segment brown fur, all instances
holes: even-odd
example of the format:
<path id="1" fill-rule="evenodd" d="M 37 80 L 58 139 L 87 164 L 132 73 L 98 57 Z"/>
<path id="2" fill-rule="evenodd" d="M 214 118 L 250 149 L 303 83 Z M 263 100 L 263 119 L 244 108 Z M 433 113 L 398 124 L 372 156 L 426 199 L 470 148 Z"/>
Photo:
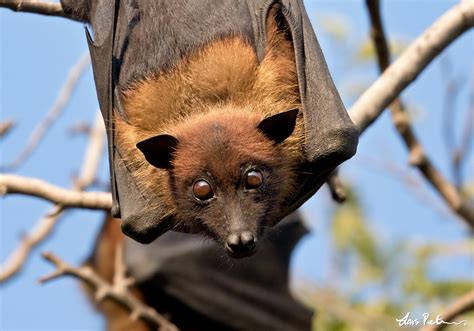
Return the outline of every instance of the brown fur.
<path id="1" fill-rule="evenodd" d="M 255 54 L 249 45 L 239 37 L 228 38 L 214 42 L 177 65 L 172 71 L 147 78 L 126 92 L 125 107 L 129 124 L 116 116 L 116 133 L 120 153 L 135 170 L 134 175 L 146 193 L 153 192 L 168 192 L 164 178 L 166 172 L 150 166 L 136 147 L 136 143 L 154 135 L 162 133 L 179 133 L 182 122 L 186 127 L 202 118 L 242 112 L 253 115 L 256 124 L 265 116 L 300 107 L 298 86 L 292 45 L 278 32 L 273 20 L 269 20 L 268 46 L 264 60 L 258 65 Z M 303 134 L 303 125 L 301 115 L 294 133 L 285 146 L 291 156 L 301 157 L 301 146 Z M 162 178 L 154 183 L 143 179 Z M 164 187 L 158 191 L 156 185 Z"/>
<path id="2" fill-rule="evenodd" d="M 272 10 L 267 26 L 267 49 L 263 61 L 259 63 L 250 45 L 239 36 L 229 37 L 215 41 L 186 58 L 169 72 L 159 73 L 137 83 L 131 88 L 124 92 L 124 108 L 126 112 L 128 123 L 115 115 L 116 139 L 120 155 L 125 161 L 144 196 L 148 198 L 150 209 L 158 195 L 173 214 L 176 207 L 172 194 L 167 171 L 155 168 L 146 161 L 143 155 L 136 147 L 137 143 L 153 136 L 166 133 L 177 137 L 188 152 L 179 151 L 175 161 L 176 172 L 183 174 L 194 173 L 196 163 L 204 154 L 198 152 L 200 144 L 205 139 L 206 127 L 218 123 L 226 128 L 226 136 L 233 141 L 235 146 L 235 157 L 245 154 L 245 150 L 257 151 L 262 158 L 268 161 L 283 153 L 286 163 L 276 165 L 282 168 L 281 176 L 294 177 L 292 170 L 302 157 L 303 131 L 302 111 L 300 111 L 294 132 L 285 142 L 276 147 L 271 144 L 255 129 L 260 121 L 265 117 L 296 108 L 301 109 L 293 47 L 278 28 Z M 293 188 L 290 180 L 280 191 L 286 196 L 290 194 Z M 217 160 L 226 162 L 220 169 L 226 170 L 225 164 L 236 161 L 212 156 Z M 187 148 L 194 145 L 197 149 Z"/>

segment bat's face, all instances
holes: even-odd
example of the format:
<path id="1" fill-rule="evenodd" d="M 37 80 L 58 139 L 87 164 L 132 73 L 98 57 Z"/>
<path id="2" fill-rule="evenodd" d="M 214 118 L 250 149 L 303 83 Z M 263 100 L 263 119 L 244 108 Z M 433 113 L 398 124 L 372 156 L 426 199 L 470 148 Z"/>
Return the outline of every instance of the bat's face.
<path id="1" fill-rule="evenodd" d="M 294 186 L 295 177 L 291 160 L 280 143 L 292 133 L 296 118 L 297 110 L 272 116 L 260 122 L 258 118 L 234 114 L 203 117 L 177 131 L 176 137 L 168 135 L 162 135 L 151 138 L 137 145 L 151 164 L 169 169 L 172 194 L 176 209 L 176 216 L 181 226 L 189 231 L 205 233 L 222 244 L 232 257 L 244 257 L 254 253 L 264 227 L 275 225 L 281 208 Z M 155 155 L 159 149 L 161 156 L 168 154 L 171 158 L 161 159 Z"/>
<path id="2" fill-rule="evenodd" d="M 184 222 L 184 226 L 197 231 L 206 233 L 217 241 L 223 244 L 227 252 L 234 257 L 241 257 L 253 254 L 257 246 L 257 242 L 263 227 L 272 225 L 272 217 L 275 211 L 283 201 L 279 201 L 279 187 L 285 183 L 277 178 L 278 171 L 256 159 L 252 161 L 244 162 L 240 165 L 226 162 L 211 164 L 191 176 L 177 171 L 172 175 L 172 181 L 175 188 L 174 195 L 177 208 L 178 218 Z"/>

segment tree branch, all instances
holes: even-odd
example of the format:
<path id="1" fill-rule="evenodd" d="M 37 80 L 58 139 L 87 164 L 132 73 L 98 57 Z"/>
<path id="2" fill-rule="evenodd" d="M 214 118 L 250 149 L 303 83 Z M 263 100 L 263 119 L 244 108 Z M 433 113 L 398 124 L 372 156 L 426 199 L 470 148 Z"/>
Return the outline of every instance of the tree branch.
<path id="1" fill-rule="evenodd" d="M 413 78 L 428 64 L 431 59 L 453 40 L 456 36 L 465 31 L 467 24 L 474 25 L 474 1 L 464 1 L 445 14 L 407 49 L 393 65 L 389 67 L 390 61 L 390 53 L 384 32 L 381 19 L 378 0 L 366 0 L 371 20 L 371 34 L 375 47 L 380 71 L 384 73 L 381 77 L 359 100 L 351 110 L 351 114 L 356 114 L 361 101 L 380 82 L 387 82 L 384 88 L 386 93 L 381 96 L 388 96 L 395 88 L 408 79 Z M 411 165 L 416 166 L 432 186 L 437 190 L 453 211 L 465 221 L 470 227 L 474 229 L 474 208 L 468 201 L 464 200 L 454 185 L 449 182 L 435 167 L 428 157 L 410 125 L 408 116 L 399 97 L 391 98 L 385 98 L 385 102 L 377 111 L 381 110 L 391 102 L 390 107 L 394 124 L 409 151 L 409 160 Z M 363 130 L 365 124 L 359 121 L 358 126 Z M 398 78 L 397 82 L 389 82 L 393 78 Z M 382 100 L 372 100 L 376 104 Z M 352 117 L 356 121 L 361 117 Z M 405 72 L 407 77 L 401 77 Z M 424 54 L 424 58 L 419 57 Z"/>
<path id="2" fill-rule="evenodd" d="M 444 14 L 429 28 L 408 47 L 403 53 L 383 74 L 355 103 L 349 111 L 349 115 L 358 128 L 361 133 L 367 129 L 381 114 L 386 107 L 412 82 L 413 82 L 432 60 L 454 40 L 474 25 L 474 1 L 470 0 L 464 0 L 452 8 Z"/>
<path id="3" fill-rule="evenodd" d="M 11 194 L 22 194 L 29 195 L 44 199 L 66 208 L 77 207 L 75 208 L 98 209 L 110 209 L 112 201 L 110 193 L 102 192 L 82 192 L 74 190 L 67 190 L 51 184 L 39 179 L 12 175 L 6 175 L 2 174 L 0 177 L 0 195 Z"/>
<path id="4" fill-rule="evenodd" d="M 96 274 L 92 268 L 88 266 L 84 266 L 77 268 L 72 267 L 51 253 L 47 252 L 42 254 L 45 259 L 56 266 L 56 270 L 51 274 L 40 279 L 40 282 L 43 283 L 62 276 L 69 275 L 82 280 L 95 289 L 95 296 L 97 303 L 107 298 L 111 299 L 119 303 L 131 312 L 131 318 L 135 320 L 140 319 L 159 327 L 159 330 L 175 331 L 178 329 L 165 318 L 153 309 L 147 306 L 134 296 L 128 290 L 126 281 L 124 284 L 119 276 L 113 278 L 121 280 L 118 283 L 110 284 L 97 274 Z"/>
<path id="5" fill-rule="evenodd" d="M 18 0 L 0 0 L 0 7 L 8 8 L 16 12 L 23 12 L 32 13 L 50 16 L 54 16 L 61 17 L 73 20 L 77 20 L 72 17 L 68 16 L 64 11 L 60 3 L 54 3 L 41 1 L 31 0 L 26 1 Z"/>
<path id="6" fill-rule="evenodd" d="M 6 261 L 0 268 L 0 284 L 5 282 L 17 274 L 24 264 L 32 250 L 44 240 L 47 238 L 60 218 L 65 214 L 64 207 L 56 206 L 47 212 L 45 216 L 41 218 L 30 232 L 22 237 L 20 242 L 13 252 L 11 252 Z"/>
<path id="7" fill-rule="evenodd" d="M 15 121 L 11 119 L 10 119 L 2 122 L 0 122 L 0 138 L 2 138 L 7 135 L 10 131 L 15 125 Z"/>
<path id="8" fill-rule="evenodd" d="M 449 323 L 453 323 L 455 318 L 467 312 L 474 310 L 474 290 L 473 290 L 458 299 L 450 305 L 443 311 L 439 315 L 443 321 Z M 449 325 L 445 323 L 430 325 L 424 327 L 419 331 L 439 331 L 443 329 Z"/>
<path id="9" fill-rule="evenodd" d="M 88 145 L 85 151 L 80 175 L 75 181 L 75 188 L 77 189 L 84 188 L 92 184 L 96 181 L 98 168 L 104 152 L 106 132 L 102 115 L 99 109 L 97 109 L 94 121 L 88 135 L 89 139 Z"/>
<path id="10" fill-rule="evenodd" d="M 345 202 L 345 201 L 347 197 L 347 192 L 346 188 L 342 182 L 340 177 L 338 173 L 338 168 L 334 170 L 334 171 L 329 177 L 326 182 L 329 188 L 332 197 L 335 202 L 341 203 Z"/>
<path id="11" fill-rule="evenodd" d="M 461 189 L 463 180 L 461 168 L 462 164 L 461 160 L 463 153 L 459 146 L 456 146 L 456 134 L 459 130 L 456 124 L 456 116 L 459 111 L 460 107 L 456 107 L 457 100 L 467 80 L 463 74 L 455 77 L 449 57 L 446 54 L 441 60 L 440 66 L 441 70 L 441 79 L 445 84 L 444 102 L 441 125 L 446 151 L 451 160 L 451 171 L 454 185 L 459 190 Z M 470 125 L 469 120 L 465 124 Z M 467 116 L 471 115 L 469 111 Z"/>
<path id="12" fill-rule="evenodd" d="M 459 145 L 453 153 L 454 175 L 454 179 L 456 187 L 462 192 L 463 177 L 462 170 L 463 165 L 468 161 L 470 153 L 472 152 L 472 146 L 474 142 L 473 136 L 474 130 L 474 87 L 473 87 L 470 94 L 470 100 L 466 116 L 464 120 L 464 127 L 462 131 L 461 140 Z"/>
<path id="13" fill-rule="evenodd" d="M 46 212 L 45 216 L 40 219 L 37 224 L 28 234 L 23 237 L 18 246 L 10 255 L 5 263 L 0 269 L 0 283 L 6 282 L 19 272 L 33 249 L 48 237 L 61 217 L 66 213 L 67 209 L 60 205 L 56 205 Z M 104 147 L 105 137 L 105 130 L 101 116 L 99 112 L 97 112 L 94 124 L 89 136 L 89 140 L 84 157 L 82 170 L 78 180 L 75 181 L 73 188 L 80 192 L 95 181 L 101 153 Z M 0 182 L 0 191 L 2 186 Z"/>
<path id="14" fill-rule="evenodd" d="M 30 136 L 26 145 L 16 158 L 16 159 L 9 164 L 2 166 L 3 170 L 10 171 L 15 169 L 18 167 L 30 156 L 40 143 L 50 128 L 61 114 L 70 99 L 73 92 L 80 78 L 90 62 L 90 57 L 88 53 L 81 56 L 75 65 L 71 68 L 66 81 L 60 91 L 54 104 L 42 121 L 38 124 L 33 132 Z"/>
<path id="15" fill-rule="evenodd" d="M 124 246 L 122 241 L 116 245 L 116 252 L 115 256 L 113 284 L 119 291 L 126 292 L 130 287 L 134 285 L 135 281 L 132 277 L 127 277 L 127 271 L 124 259 Z"/>
<path id="16" fill-rule="evenodd" d="M 362 163 L 364 167 L 370 167 L 377 171 L 382 171 L 385 175 L 387 174 L 392 176 L 400 182 L 405 184 L 419 201 L 438 213 L 443 219 L 452 219 L 456 217 L 449 208 L 446 203 L 436 198 L 435 193 L 431 191 L 428 191 L 426 185 L 423 185 L 423 177 L 417 176 L 415 174 L 411 174 L 408 168 L 400 166 L 393 160 L 388 160 L 385 158 L 375 158 L 371 156 L 359 156 L 359 159 Z"/>

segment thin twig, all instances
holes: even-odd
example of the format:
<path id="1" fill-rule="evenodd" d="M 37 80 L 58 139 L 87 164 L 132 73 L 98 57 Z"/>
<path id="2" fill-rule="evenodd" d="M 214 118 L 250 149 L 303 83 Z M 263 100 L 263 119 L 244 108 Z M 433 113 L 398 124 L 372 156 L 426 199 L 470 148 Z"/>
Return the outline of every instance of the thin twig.
<path id="1" fill-rule="evenodd" d="M 441 79 L 445 84 L 445 89 L 443 113 L 443 119 L 441 125 L 447 154 L 450 156 L 451 162 L 451 169 L 453 181 L 456 188 L 460 190 L 463 182 L 462 167 L 463 155 L 469 150 L 463 150 L 463 141 L 461 141 L 461 145 L 457 146 L 456 141 L 456 134 L 458 131 L 456 117 L 460 107 L 456 107 L 456 102 L 466 82 L 466 77 L 462 76 L 454 77 L 452 66 L 449 58 L 446 54 L 441 60 Z M 469 123 L 471 113 L 468 111 L 468 120 L 465 124 L 464 130 L 469 128 L 473 123 Z"/>
<path id="2" fill-rule="evenodd" d="M 329 177 L 326 182 L 327 183 L 330 190 L 331 195 L 334 201 L 341 203 L 345 202 L 345 201 L 347 197 L 347 191 L 345 187 L 340 178 L 338 169 L 336 169 Z"/>
<path id="3" fill-rule="evenodd" d="M 87 135 L 90 131 L 91 130 L 90 125 L 89 123 L 80 121 L 82 122 L 79 122 L 75 123 L 68 128 L 68 133 L 72 136 Z"/>
<path id="4" fill-rule="evenodd" d="M 8 119 L 10 120 L 6 120 L 0 123 L 0 138 L 2 138 L 9 133 L 12 128 L 13 128 L 15 124 L 14 120 Z"/>
<path id="5" fill-rule="evenodd" d="M 455 121 L 458 110 L 458 108 L 454 106 L 464 84 L 465 77 L 460 77 L 457 79 L 453 77 L 452 66 L 448 55 L 441 57 L 441 81 L 445 82 L 444 104 L 443 109 L 441 125 L 446 151 L 452 159 L 453 163 L 453 174 L 454 172 L 454 166 L 455 160 L 454 153 L 456 148 Z"/>
<path id="6" fill-rule="evenodd" d="M 71 17 L 64 12 L 62 7 L 60 3 L 55 3 L 42 1 L 30 0 L 26 1 L 18 0 L 0 0 L 0 7 L 7 8 L 17 12 L 23 12 L 32 13 L 50 16 L 54 16 L 66 18 L 73 20 L 77 20 L 75 18 Z"/>
<path id="7" fill-rule="evenodd" d="M 10 255 L 4 264 L 0 267 L 0 283 L 6 282 L 19 272 L 34 248 L 46 239 L 50 234 L 59 220 L 67 210 L 62 206 L 56 205 L 46 212 L 45 216 L 41 218 L 31 232 L 24 236 L 17 247 Z M 103 125 L 103 121 L 100 115 L 96 115 L 92 131 L 89 136 L 89 141 L 86 150 L 83 162 L 84 166 L 78 180 L 74 183 L 73 188 L 80 192 L 93 183 L 95 179 L 99 163 L 94 155 L 98 155 L 99 151 L 103 150 L 105 141 L 105 129 Z"/>
<path id="8" fill-rule="evenodd" d="M 454 302 L 446 308 L 438 315 L 444 323 L 442 322 L 435 324 L 431 325 L 427 325 L 419 331 L 438 331 L 442 330 L 450 324 L 455 325 L 465 325 L 466 321 L 459 321 L 455 322 L 454 319 L 463 314 L 470 311 L 474 311 L 474 289 L 463 296 L 459 298 Z"/>
<path id="9" fill-rule="evenodd" d="M 458 190 L 462 190 L 463 178 L 462 168 L 469 156 L 472 151 L 474 128 L 474 87 L 473 87 L 470 94 L 470 98 L 467 112 L 466 117 L 464 121 L 464 126 L 462 131 L 461 140 L 459 145 L 453 154 L 454 171 L 455 183 Z"/>
<path id="10" fill-rule="evenodd" d="M 34 227 L 28 234 L 24 235 L 15 250 L 11 252 L 6 261 L 0 268 L 0 284 L 5 282 L 17 274 L 22 267 L 29 256 L 32 250 L 49 236 L 58 221 L 65 213 L 64 207 L 55 206 L 47 212 L 37 223 Z"/>
<path id="11" fill-rule="evenodd" d="M 472 228 L 474 228 L 474 208 L 469 201 L 464 200 L 454 185 L 449 182 L 435 167 L 428 157 L 410 125 L 408 116 L 399 97 L 391 99 L 390 109 L 392 113 L 392 119 L 396 128 L 409 151 L 409 161 L 411 165 L 416 166 L 428 181 L 440 194 L 450 207 L 452 211 L 458 215 Z M 429 40 L 433 42 L 438 38 L 429 34 L 437 32 L 448 37 L 448 35 L 443 29 L 443 25 L 455 20 L 457 14 L 461 16 L 467 13 L 471 14 L 470 25 L 474 24 L 474 1 L 467 2 L 463 2 L 449 11 L 414 43 L 393 65 L 389 67 L 390 61 L 390 53 L 385 36 L 381 19 L 378 0 L 367 0 L 367 5 L 370 15 L 372 28 L 371 33 L 377 53 L 377 57 L 380 70 L 383 73 L 379 81 L 383 80 L 387 72 L 395 73 L 393 68 L 398 63 L 409 60 L 424 67 L 423 61 L 414 59 L 415 54 L 405 54 L 412 51 L 419 54 L 423 53 L 423 43 L 426 48 Z M 420 45 L 414 47 L 423 37 L 427 39 Z M 459 26 L 456 31 L 462 32 Z M 465 21 L 460 19 L 459 24 Z M 451 40 L 454 36 L 450 36 Z M 409 71 L 417 69 L 413 68 Z M 433 45 L 430 47 L 437 47 Z"/>
<path id="12" fill-rule="evenodd" d="M 105 128 L 103 119 L 99 109 L 97 110 L 93 124 L 89 133 L 89 140 L 87 148 L 85 152 L 82 166 L 79 178 L 75 182 L 76 188 L 86 187 L 92 184 L 96 181 L 97 174 L 97 170 L 99 167 L 100 162 L 103 156 L 105 144 L 104 145 L 105 133 Z"/>
<path id="13" fill-rule="evenodd" d="M 71 69 L 66 80 L 57 97 L 55 103 L 40 123 L 36 127 L 31 134 L 25 147 L 18 155 L 15 160 L 9 164 L 2 166 L 4 171 L 10 171 L 14 170 L 23 164 L 27 158 L 31 155 L 41 142 L 45 135 L 61 114 L 70 100 L 71 96 L 77 85 L 80 78 L 90 62 L 90 57 L 88 53 L 82 55 L 77 62 Z"/>
<path id="14" fill-rule="evenodd" d="M 444 219 L 448 219 L 457 217 L 450 210 L 446 204 L 434 197 L 432 191 L 427 190 L 427 187 L 423 183 L 423 179 L 420 177 L 410 173 L 408 168 L 400 166 L 392 160 L 370 157 L 372 156 L 359 156 L 359 159 L 365 168 L 370 167 L 376 170 L 382 171 L 385 174 L 391 175 L 398 181 L 407 185 L 410 189 L 410 193 L 413 193 L 418 200 L 428 206 L 434 211 L 435 211 Z"/>
<path id="15" fill-rule="evenodd" d="M 119 292 L 120 291 L 126 292 L 135 282 L 134 278 L 131 277 L 127 277 L 127 272 L 125 263 L 124 258 L 124 251 L 123 242 L 117 243 L 115 258 L 115 263 L 113 283 Z"/>
<path id="16" fill-rule="evenodd" d="M 106 299 L 111 299 L 120 304 L 130 311 L 131 317 L 133 320 L 141 319 L 156 326 L 161 330 L 174 331 L 178 329 L 165 318 L 153 309 L 142 302 L 124 287 L 124 283 L 116 284 L 110 284 L 101 277 L 89 266 L 84 266 L 76 268 L 69 265 L 51 253 L 47 252 L 42 254 L 44 258 L 56 266 L 56 270 L 51 274 L 40 279 L 40 282 L 43 283 L 62 276 L 69 275 L 82 280 L 95 289 L 95 298 L 98 303 Z"/>

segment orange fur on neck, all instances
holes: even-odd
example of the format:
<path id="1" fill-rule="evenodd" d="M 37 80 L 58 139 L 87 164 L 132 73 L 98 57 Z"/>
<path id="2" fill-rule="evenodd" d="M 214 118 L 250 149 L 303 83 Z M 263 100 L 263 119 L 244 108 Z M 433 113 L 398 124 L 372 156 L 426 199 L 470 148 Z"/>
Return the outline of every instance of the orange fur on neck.
<path id="1" fill-rule="evenodd" d="M 137 143 L 150 137 L 165 133 L 179 135 L 180 128 L 203 118 L 217 114 L 237 112 L 246 113 L 255 118 L 256 123 L 268 116 L 296 108 L 301 109 L 293 47 L 276 25 L 275 20 L 269 18 L 267 26 L 267 47 L 264 59 L 259 64 L 251 46 L 241 37 L 230 37 L 212 42 L 176 65 L 172 70 L 151 76 L 137 83 L 124 93 L 124 106 L 128 123 L 119 116 L 115 115 L 116 142 L 120 154 L 129 168 L 144 196 L 153 204 L 153 196 L 159 196 L 172 211 L 174 206 L 171 198 L 167 172 L 153 167 L 145 159 L 143 155 L 136 147 Z M 302 110 L 300 111 L 294 133 L 281 145 L 288 153 L 288 162 L 295 163 L 302 158 L 303 130 Z"/>

